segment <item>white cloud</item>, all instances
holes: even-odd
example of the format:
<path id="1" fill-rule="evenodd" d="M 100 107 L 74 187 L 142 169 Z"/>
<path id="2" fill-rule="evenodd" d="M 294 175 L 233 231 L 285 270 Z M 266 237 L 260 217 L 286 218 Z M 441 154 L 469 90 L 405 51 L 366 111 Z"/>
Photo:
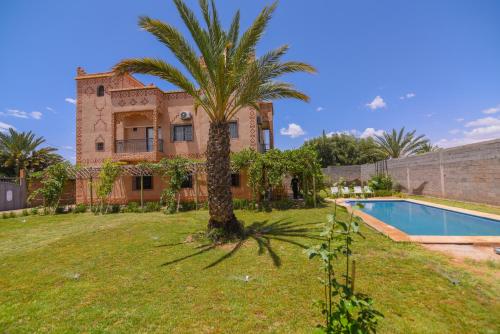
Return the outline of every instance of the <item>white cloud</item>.
<path id="1" fill-rule="evenodd" d="M 37 111 L 34 111 L 30 113 L 30 114 L 33 119 L 37 119 L 37 120 L 41 119 L 41 118 L 43 114 L 41 112 Z"/>
<path id="2" fill-rule="evenodd" d="M 9 124 L 2 122 L 0 122 L 0 132 L 7 132 L 9 128 L 13 128 L 11 129 L 15 130 L 17 129 L 13 126 Z"/>
<path id="3" fill-rule="evenodd" d="M 400 97 L 401 100 L 410 99 L 416 96 L 416 94 L 412 92 L 408 93 Z"/>
<path id="4" fill-rule="evenodd" d="M 66 99 L 65 97 L 65 101 L 71 104 L 76 104 L 76 99 L 71 98 L 67 97 Z"/>
<path id="5" fill-rule="evenodd" d="M 465 131 L 464 133 L 466 137 L 479 140 L 485 140 L 494 139 L 498 137 L 500 137 L 500 122 L 499 125 L 494 125 L 475 128 L 470 131 Z"/>
<path id="6" fill-rule="evenodd" d="M 486 109 L 482 111 L 482 113 L 487 114 L 494 114 L 500 112 L 500 105 L 498 105 L 498 106 Z"/>
<path id="7" fill-rule="evenodd" d="M 47 106 L 45 109 L 47 110 L 55 113 L 55 110 L 51 107 Z"/>
<path id="8" fill-rule="evenodd" d="M 0 114 L 4 116 L 10 116 L 19 118 L 23 118 L 27 119 L 29 114 L 24 111 L 16 109 L 7 109 L 6 112 L 1 112 Z"/>
<path id="9" fill-rule="evenodd" d="M 300 125 L 294 123 L 290 123 L 289 125 L 288 123 L 288 128 L 281 128 L 280 133 L 282 135 L 289 136 L 292 138 L 300 137 L 301 136 L 305 134 L 305 132 L 301 127 Z"/>
<path id="10" fill-rule="evenodd" d="M 481 118 L 468 122 L 464 126 L 469 129 L 464 131 L 457 129 L 450 130 L 449 133 L 456 135 L 460 134 L 460 136 L 449 139 L 441 139 L 436 144 L 442 147 L 453 147 L 483 141 L 496 139 L 500 138 L 500 118 L 490 117 L 484 117 L 486 118 Z"/>
<path id="11" fill-rule="evenodd" d="M 457 122 L 463 122 L 464 120 L 464 118 L 459 118 L 455 119 Z"/>
<path id="12" fill-rule="evenodd" d="M 465 127 L 476 127 L 487 126 L 500 125 L 500 118 L 490 117 L 484 117 L 486 118 L 481 118 L 467 123 L 466 122 Z"/>
<path id="13" fill-rule="evenodd" d="M 356 129 L 347 130 L 341 131 L 334 131 L 327 133 L 326 134 L 327 137 L 331 137 L 335 135 L 350 135 L 361 138 L 366 138 L 378 136 L 382 135 L 385 131 L 381 129 L 377 130 L 373 128 L 366 128 L 364 131 L 360 131 Z"/>
<path id="14" fill-rule="evenodd" d="M 385 131 L 380 129 L 378 130 L 373 129 L 375 128 L 367 128 L 361 133 L 360 138 L 367 138 L 372 137 L 379 136 L 383 135 Z"/>
<path id="15" fill-rule="evenodd" d="M 73 151 L 75 150 L 74 147 L 70 146 L 62 146 L 61 149 Z"/>
<path id="16" fill-rule="evenodd" d="M 6 112 L 0 112 L 0 115 L 3 116 L 14 117 L 18 118 L 27 119 L 31 118 L 39 120 L 42 116 L 42 113 L 38 111 L 34 111 L 29 113 L 18 109 L 7 109 Z"/>
<path id="17" fill-rule="evenodd" d="M 429 113 L 425 115 L 425 116 L 429 118 L 435 115 L 433 114 L 435 113 Z"/>
<path id="18" fill-rule="evenodd" d="M 320 106 L 316 108 L 316 111 L 319 112 L 325 110 L 323 109 L 325 108 Z"/>
<path id="19" fill-rule="evenodd" d="M 375 110 L 386 107 L 386 104 L 381 96 L 376 96 L 373 100 L 372 102 L 366 104 L 371 110 Z"/>

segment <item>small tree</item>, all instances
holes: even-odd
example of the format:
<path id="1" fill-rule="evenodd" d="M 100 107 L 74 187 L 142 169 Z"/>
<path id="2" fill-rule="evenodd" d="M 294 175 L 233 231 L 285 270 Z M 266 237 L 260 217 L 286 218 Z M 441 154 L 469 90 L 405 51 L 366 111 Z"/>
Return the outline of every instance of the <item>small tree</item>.
<path id="1" fill-rule="evenodd" d="M 121 172 L 121 164 L 110 160 L 106 160 L 103 164 L 99 174 L 99 180 L 96 192 L 99 199 L 99 209 L 98 211 L 102 214 L 107 213 L 108 209 L 110 196 L 112 192 L 115 181 L 120 176 Z"/>
<path id="2" fill-rule="evenodd" d="M 351 259 L 352 253 L 351 246 L 354 240 L 352 235 L 359 234 L 359 224 L 352 211 L 348 222 L 341 221 L 338 217 L 335 204 L 334 214 L 328 216 L 328 220 L 320 236 L 326 238 L 324 242 L 317 246 L 309 248 L 306 252 L 310 259 L 319 257 L 322 263 L 324 274 L 322 281 L 324 285 L 324 299 L 318 303 L 322 309 L 322 313 L 325 317 L 325 325 L 319 325 L 316 333 L 326 333 L 330 334 L 337 333 L 376 333 L 377 322 L 383 315 L 373 308 L 373 301 L 368 295 L 355 291 L 355 262 Z M 343 273 L 338 275 L 333 266 L 333 261 L 342 257 L 346 258 L 343 266 L 344 270 L 338 270 Z"/>
<path id="3" fill-rule="evenodd" d="M 66 182 L 68 179 L 68 169 L 71 165 L 67 162 L 61 162 L 50 166 L 43 171 L 32 173 L 31 178 L 40 180 L 42 187 L 36 190 L 29 196 L 28 200 L 30 201 L 39 196 L 42 197 L 43 201 L 44 211 L 47 213 L 55 213 L 60 201 Z"/>
<path id="4" fill-rule="evenodd" d="M 187 179 L 189 175 L 189 166 L 190 160 L 183 157 L 178 157 L 171 159 L 162 159 L 158 165 L 158 170 L 167 183 L 167 188 L 164 189 L 162 193 L 162 202 L 165 202 L 167 213 L 179 212 L 180 204 L 180 192 L 182 185 Z"/>
<path id="5" fill-rule="evenodd" d="M 287 170 L 288 174 L 297 176 L 301 181 L 301 185 L 305 200 L 310 203 L 311 201 L 316 208 L 317 202 L 317 193 L 323 186 L 323 175 L 321 170 L 321 166 L 318 155 L 314 148 L 309 146 L 304 146 L 298 149 L 286 151 L 285 154 L 286 155 L 285 160 L 287 164 Z"/>

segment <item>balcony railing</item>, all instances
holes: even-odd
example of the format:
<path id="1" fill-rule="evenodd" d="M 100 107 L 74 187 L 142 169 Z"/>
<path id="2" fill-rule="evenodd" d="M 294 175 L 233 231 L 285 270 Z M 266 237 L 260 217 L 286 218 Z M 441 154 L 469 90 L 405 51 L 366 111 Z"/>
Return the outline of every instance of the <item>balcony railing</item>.
<path id="1" fill-rule="evenodd" d="M 266 152 L 270 149 L 270 145 L 267 143 L 261 143 L 259 147 L 260 147 L 260 150 L 258 150 L 262 153 L 265 153 Z"/>
<path id="2" fill-rule="evenodd" d="M 134 153 L 149 152 L 153 152 L 153 139 L 129 139 L 127 140 L 116 140 L 115 145 L 115 153 Z M 158 151 L 163 153 L 163 140 L 158 138 Z"/>

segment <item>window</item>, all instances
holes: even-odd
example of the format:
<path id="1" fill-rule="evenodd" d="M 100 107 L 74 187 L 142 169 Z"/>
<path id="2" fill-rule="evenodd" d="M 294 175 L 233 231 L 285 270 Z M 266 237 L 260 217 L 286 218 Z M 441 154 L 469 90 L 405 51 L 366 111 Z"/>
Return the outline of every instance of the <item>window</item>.
<path id="1" fill-rule="evenodd" d="M 96 151 L 104 151 L 104 142 L 97 142 L 96 145 Z"/>
<path id="2" fill-rule="evenodd" d="M 232 173 L 231 176 L 231 186 L 234 187 L 240 187 L 240 174 L 238 173 Z"/>
<path id="3" fill-rule="evenodd" d="M 181 185 L 181 188 L 193 188 L 193 179 L 192 174 L 188 174 L 186 178 Z"/>
<path id="4" fill-rule="evenodd" d="M 231 121 L 233 122 L 229 122 L 229 126 L 230 138 L 238 138 L 238 123 L 235 121 Z"/>
<path id="5" fill-rule="evenodd" d="M 132 130 L 134 131 L 132 132 L 137 132 L 138 130 L 137 126 L 136 128 L 135 126 Z"/>
<path id="6" fill-rule="evenodd" d="M 192 141 L 193 139 L 193 129 L 192 125 L 175 125 L 174 127 L 173 125 L 172 137 L 173 141 Z"/>
<path id="7" fill-rule="evenodd" d="M 99 85 L 101 86 L 98 86 L 97 91 L 97 96 L 99 97 L 104 96 L 105 90 L 103 85 Z"/>
<path id="8" fill-rule="evenodd" d="M 143 176 L 143 190 L 149 190 L 153 189 L 153 177 L 151 176 Z M 141 188 L 141 178 L 140 176 L 136 176 L 133 178 L 133 182 L 132 186 L 133 190 L 140 190 Z"/>

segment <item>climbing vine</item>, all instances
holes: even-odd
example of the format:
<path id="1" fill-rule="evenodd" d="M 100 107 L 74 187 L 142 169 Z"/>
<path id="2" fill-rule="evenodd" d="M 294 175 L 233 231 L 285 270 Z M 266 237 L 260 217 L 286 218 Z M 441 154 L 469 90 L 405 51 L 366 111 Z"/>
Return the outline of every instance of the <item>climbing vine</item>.
<path id="1" fill-rule="evenodd" d="M 108 213 L 109 202 L 110 196 L 112 192 L 115 181 L 120 176 L 121 172 L 121 164 L 110 160 L 106 160 L 103 164 L 100 171 L 99 175 L 99 179 L 96 191 L 97 196 L 99 200 L 99 209 L 95 212 L 99 212 L 102 214 Z"/>
<path id="2" fill-rule="evenodd" d="M 180 192 L 182 185 L 189 178 L 189 168 L 190 160 L 182 157 L 178 157 L 171 159 L 163 159 L 157 164 L 156 169 L 163 178 L 167 186 L 162 192 L 161 201 L 165 204 L 166 208 L 165 212 L 170 213 L 179 212 L 180 204 Z"/>

